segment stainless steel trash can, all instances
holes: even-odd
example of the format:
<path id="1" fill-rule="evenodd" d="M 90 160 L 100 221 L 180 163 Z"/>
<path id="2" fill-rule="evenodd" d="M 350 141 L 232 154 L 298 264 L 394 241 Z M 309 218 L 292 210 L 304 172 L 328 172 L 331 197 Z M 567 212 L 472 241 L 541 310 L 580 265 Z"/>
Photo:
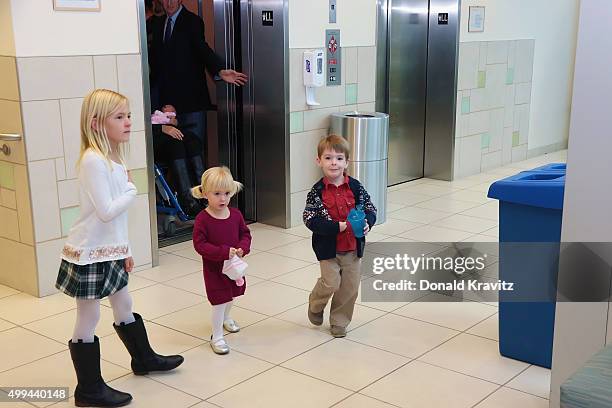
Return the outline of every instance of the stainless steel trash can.
<path id="1" fill-rule="evenodd" d="M 388 114 L 375 112 L 353 112 L 332 113 L 331 122 L 331 132 L 347 139 L 350 144 L 350 151 L 348 171 L 351 176 L 359 180 L 370 194 L 372 201 L 377 208 L 377 224 L 386 222 L 387 191 L 388 136 L 389 120 Z"/>

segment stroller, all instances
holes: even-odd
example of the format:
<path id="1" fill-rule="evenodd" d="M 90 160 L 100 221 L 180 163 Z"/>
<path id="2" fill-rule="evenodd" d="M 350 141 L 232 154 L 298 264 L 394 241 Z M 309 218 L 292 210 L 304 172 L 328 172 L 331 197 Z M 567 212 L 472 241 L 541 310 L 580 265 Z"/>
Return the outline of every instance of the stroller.
<path id="1" fill-rule="evenodd" d="M 155 179 L 157 194 L 157 213 L 163 215 L 161 225 L 161 229 L 166 237 L 171 237 L 176 234 L 178 225 L 185 223 L 193 219 L 184 212 L 179 203 L 175 193 L 171 189 L 166 181 L 162 171 L 159 165 L 155 164 L 154 168 L 155 174 Z"/>

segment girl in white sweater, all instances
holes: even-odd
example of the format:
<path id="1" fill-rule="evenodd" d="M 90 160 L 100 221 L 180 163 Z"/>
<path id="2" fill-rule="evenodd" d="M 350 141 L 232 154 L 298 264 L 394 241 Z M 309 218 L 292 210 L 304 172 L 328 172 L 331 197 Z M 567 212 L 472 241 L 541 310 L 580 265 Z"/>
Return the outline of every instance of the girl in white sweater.
<path id="1" fill-rule="evenodd" d="M 59 290 L 76 299 L 77 318 L 72 338 L 68 343 L 78 381 L 74 396 L 76 406 L 120 406 L 129 404 L 132 395 L 115 390 L 107 385 L 101 377 L 99 339 L 94 333 L 100 317 L 100 299 L 108 296 L 114 314 L 114 328 L 132 357 L 131 366 L 134 374 L 142 375 L 152 371 L 167 371 L 175 368 L 183 362 L 183 356 L 160 356 L 151 349 L 141 315 L 132 312 L 132 299 L 128 291 L 128 274 L 133 268 L 134 264 L 128 240 L 128 209 L 137 192 L 125 167 L 125 144 L 129 141 L 131 122 L 128 99 L 124 96 L 110 90 L 98 89 L 90 93 L 84 100 L 81 113 L 81 153 L 77 165 L 80 190 L 80 216 L 71 229 L 61 255 L 62 259 L 56 285 Z"/>

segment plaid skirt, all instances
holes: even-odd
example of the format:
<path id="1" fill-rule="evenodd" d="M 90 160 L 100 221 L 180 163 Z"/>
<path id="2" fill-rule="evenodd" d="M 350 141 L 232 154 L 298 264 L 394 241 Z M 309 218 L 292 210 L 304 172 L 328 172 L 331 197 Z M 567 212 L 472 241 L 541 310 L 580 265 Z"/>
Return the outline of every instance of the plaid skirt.
<path id="1" fill-rule="evenodd" d="M 113 294 L 127 285 L 129 279 L 128 274 L 125 270 L 125 262 L 122 258 L 121 260 L 108 261 L 83 265 L 77 265 L 62 259 L 55 287 L 64 293 L 72 297 L 84 299 L 100 299 Z"/>

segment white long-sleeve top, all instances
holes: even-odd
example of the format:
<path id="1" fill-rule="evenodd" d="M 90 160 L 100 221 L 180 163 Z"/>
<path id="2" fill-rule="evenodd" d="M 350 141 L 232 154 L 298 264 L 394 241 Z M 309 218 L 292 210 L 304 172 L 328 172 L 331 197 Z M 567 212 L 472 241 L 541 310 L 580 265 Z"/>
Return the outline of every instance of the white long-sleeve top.
<path id="1" fill-rule="evenodd" d="M 112 161 L 110 162 L 100 155 L 88 149 L 83 155 L 78 172 L 80 205 L 80 216 L 70 230 L 61 257 L 68 262 L 81 265 L 127 258 L 131 255 L 128 239 L 128 208 L 135 198 L 137 191 L 135 185 L 128 181 L 127 169 L 122 165 Z"/>

